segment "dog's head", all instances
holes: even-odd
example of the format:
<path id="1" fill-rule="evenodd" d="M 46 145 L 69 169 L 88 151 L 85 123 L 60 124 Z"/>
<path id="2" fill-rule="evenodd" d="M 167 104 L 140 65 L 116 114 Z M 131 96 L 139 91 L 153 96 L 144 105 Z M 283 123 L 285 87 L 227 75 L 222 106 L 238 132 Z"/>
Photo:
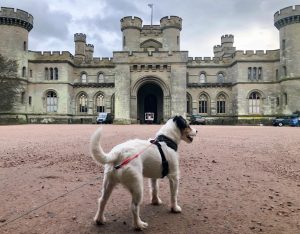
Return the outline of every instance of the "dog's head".
<path id="1" fill-rule="evenodd" d="M 193 141 L 193 137 L 196 136 L 197 132 L 197 130 L 191 128 L 185 119 L 181 116 L 175 116 L 173 119 L 173 121 L 180 130 L 181 134 L 181 139 L 186 142 L 189 143 L 191 143 Z"/>

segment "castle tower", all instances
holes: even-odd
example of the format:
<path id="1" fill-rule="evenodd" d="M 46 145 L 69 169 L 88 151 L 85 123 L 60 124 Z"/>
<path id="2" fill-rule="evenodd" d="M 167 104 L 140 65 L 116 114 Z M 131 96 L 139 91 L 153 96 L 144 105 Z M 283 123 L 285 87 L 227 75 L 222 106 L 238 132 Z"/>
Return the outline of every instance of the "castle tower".
<path id="1" fill-rule="evenodd" d="M 235 47 L 233 47 L 234 40 L 234 36 L 230 34 L 228 35 L 223 35 L 221 38 L 221 43 L 222 51 L 224 52 L 223 57 L 228 57 L 232 55 L 235 51 Z"/>
<path id="2" fill-rule="evenodd" d="M 86 35 L 82 33 L 76 33 L 75 35 L 74 33 L 75 50 L 75 57 L 84 59 L 85 57 L 86 40 Z"/>
<path id="3" fill-rule="evenodd" d="M 132 17 L 128 16 L 121 19 L 121 30 L 123 34 L 123 51 L 139 51 L 140 49 L 140 35 L 142 27 L 142 20 L 138 17 Z"/>
<path id="4" fill-rule="evenodd" d="M 0 54 L 8 58 L 12 59 L 17 60 L 18 64 L 18 73 L 19 77 L 27 77 L 28 71 L 28 61 L 27 57 L 28 49 L 28 35 L 30 31 L 33 27 L 33 16 L 26 12 L 22 10 L 10 8 L 2 7 L 0 10 L 0 29 L 1 33 L 0 46 Z"/>
<path id="5" fill-rule="evenodd" d="M 89 62 L 93 60 L 94 46 L 95 45 L 90 44 L 86 44 L 85 47 L 86 62 Z"/>
<path id="6" fill-rule="evenodd" d="M 295 111 L 300 109 L 300 103 L 298 98 L 300 91 L 299 85 L 300 81 L 300 17 L 300 5 L 296 5 L 295 7 L 292 6 L 284 8 L 274 14 L 274 23 L 275 27 L 279 30 L 280 46 L 280 63 L 279 72 L 281 80 L 281 91 L 283 107 L 283 113 L 290 114 Z"/>
<path id="7" fill-rule="evenodd" d="M 168 16 L 161 18 L 160 23 L 160 24 L 163 35 L 163 50 L 168 51 L 179 51 L 180 49 L 180 32 L 182 28 L 182 20 L 180 17 L 174 16 Z"/>
<path id="8" fill-rule="evenodd" d="M 221 45 L 215 45 L 213 48 L 214 53 L 214 57 L 219 57 L 219 58 L 223 56 L 223 51 Z"/>

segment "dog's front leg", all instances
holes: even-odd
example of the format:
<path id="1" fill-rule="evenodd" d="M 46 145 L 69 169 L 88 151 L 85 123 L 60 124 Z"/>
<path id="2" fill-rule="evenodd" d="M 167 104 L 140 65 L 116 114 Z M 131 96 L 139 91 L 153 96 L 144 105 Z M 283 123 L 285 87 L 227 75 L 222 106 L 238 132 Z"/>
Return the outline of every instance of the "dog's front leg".
<path id="1" fill-rule="evenodd" d="M 177 203 L 178 188 L 179 180 L 178 176 L 169 176 L 170 187 L 171 199 L 171 211 L 175 213 L 180 213 L 182 209 L 181 208 Z"/>

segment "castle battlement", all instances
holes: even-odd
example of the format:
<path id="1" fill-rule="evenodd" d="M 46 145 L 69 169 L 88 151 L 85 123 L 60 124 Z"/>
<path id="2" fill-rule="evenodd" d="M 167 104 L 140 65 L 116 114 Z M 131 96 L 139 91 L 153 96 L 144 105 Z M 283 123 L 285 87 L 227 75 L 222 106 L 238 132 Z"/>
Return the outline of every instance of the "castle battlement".
<path id="1" fill-rule="evenodd" d="M 0 10 L 0 24 L 5 25 L 13 25 L 18 26 L 24 28 L 28 31 L 30 31 L 33 27 L 33 16 L 27 12 L 19 9 L 10 8 L 6 7 L 1 7 Z"/>
<path id="2" fill-rule="evenodd" d="M 277 29 L 279 29 L 284 26 L 287 25 L 295 23 L 300 23 L 300 5 L 295 5 L 297 6 L 292 6 L 284 8 L 274 14 L 274 24 Z"/>
<path id="3" fill-rule="evenodd" d="M 38 59 L 45 60 L 51 59 L 56 60 L 56 59 L 63 60 L 71 60 L 75 57 L 68 51 L 29 51 L 29 52 L 32 57 L 33 55 L 35 59 L 40 60 Z"/>
<path id="4" fill-rule="evenodd" d="M 197 66 L 201 65 L 210 66 L 223 65 L 228 62 L 227 59 L 225 59 L 218 57 L 188 57 L 188 66 Z"/>
<path id="5" fill-rule="evenodd" d="M 86 34 L 80 33 L 75 33 L 74 36 L 74 42 L 84 42 L 85 44 L 86 40 Z"/>
<path id="6" fill-rule="evenodd" d="M 267 51 L 261 50 L 245 50 L 247 51 L 242 50 L 238 50 L 233 54 L 233 58 L 237 60 L 240 59 L 244 59 L 263 60 L 279 60 L 280 52 L 279 50 L 265 50 Z"/>
<path id="7" fill-rule="evenodd" d="M 227 34 L 222 36 L 221 37 L 221 44 L 228 43 L 234 43 L 234 36 L 231 34 Z"/>
<path id="8" fill-rule="evenodd" d="M 175 28 L 181 30 L 182 28 L 182 18 L 181 18 L 177 16 L 166 16 L 162 18 L 161 17 L 160 23 L 162 31 L 163 30 L 167 28 Z"/>
<path id="9" fill-rule="evenodd" d="M 135 16 L 131 17 L 133 16 L 128 16 L 124 17 L 120 20 L 121 24 L 121 31 L 123 31 L 123 30 L 131 28 L 141 30 L 142 28 L 142 24 L 143 22 L 141 18 Z"/>

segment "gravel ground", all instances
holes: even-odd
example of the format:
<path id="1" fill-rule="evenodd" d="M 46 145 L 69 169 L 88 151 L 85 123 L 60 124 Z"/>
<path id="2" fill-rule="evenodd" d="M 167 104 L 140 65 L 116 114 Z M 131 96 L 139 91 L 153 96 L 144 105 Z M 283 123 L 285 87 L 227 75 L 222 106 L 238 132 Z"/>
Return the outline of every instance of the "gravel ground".
<path id="1" fill-rule="evenodd" d="M 285 127 L 241 126 L 194 126 L 199 132 L 192 144 L 181 143 L 179 147 L 181 175 L 179 194 L 179 203 L 184 211 L 180 214 L 169 213 L 169 186 L 166 178 L 160 181 L 161 197 L 164 203 L 160 206 L 150 206 L 147 180 L 145 180 L 145 193 L 141 211 L 142 219 L 150 225 L 143 233 L 240 233 L 292 233 L 300 233 L 300 128 Z M 97 125 L 20 125 L 18 126 L 0 126 L 0 233 L 40 233 L 133 233 L 130 206 L 131 196 L 121 185 L 114 190 L 106 210 L 107 225 L 95 226 L 92 220 L 95 212 L 103 175 L 103 167 L 96 164 L 89 154 L 89 140 Z M 160 125 L 104 125 L 103 147 L 107 152 L 115 145 L 133 138 L 147 139 L 153 137 Z"/>

